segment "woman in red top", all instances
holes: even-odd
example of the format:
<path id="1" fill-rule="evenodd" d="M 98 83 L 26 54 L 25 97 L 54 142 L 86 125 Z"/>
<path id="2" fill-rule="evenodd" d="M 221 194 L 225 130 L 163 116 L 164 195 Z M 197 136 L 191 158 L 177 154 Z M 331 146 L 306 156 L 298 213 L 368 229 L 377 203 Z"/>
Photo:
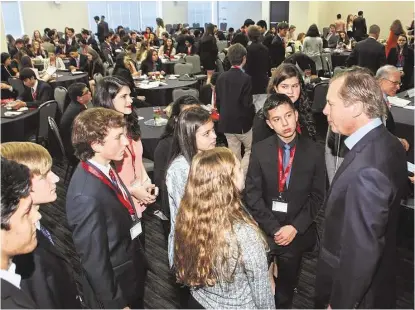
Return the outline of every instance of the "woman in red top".
<path id="1" fill-rule="evenodd" d="M 386 57 L 388 57 L 389 53 L 392 48 L 396 48 L 399 35 L 401 34 L 405 34 L 402 24 L 400 20 L 395 20 L 392 24 L 390 28 L 390 33 L 388 38 L 386 42 L 386 46 L 385 51 Z"/>

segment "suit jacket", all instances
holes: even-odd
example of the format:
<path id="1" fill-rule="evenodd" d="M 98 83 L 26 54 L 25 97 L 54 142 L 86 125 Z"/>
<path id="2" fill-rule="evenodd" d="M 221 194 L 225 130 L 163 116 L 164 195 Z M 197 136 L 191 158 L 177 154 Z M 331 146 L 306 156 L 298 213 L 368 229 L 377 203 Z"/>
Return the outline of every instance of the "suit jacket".
<path id="1" fill-rule="evenodd" d="M 386 128 L 382 125 L 372 130 L 359 141 L 346 155 L 333 180 L 325 202 L 325 226 L 320 255 L 317 267 L 316 282 L 316 301 L 322 305 L 330 304 L 332 308 L 393 308 L 396 301 L 395 293 L 396 235 L 401 198 L 406 187 L 407 177 L 405 152 L 398 139 L 388 132 Z"/>
<path id="2" fill-rule="evenodd" d="M 1 278 L 1 305 L 2 309 L 31 309 L 38 308 L 32 299 L 25 293 L 20 289 L 19 289 L 12 284 L 5 280 Z"/>
<path id="3" fill-rule="evenodd" d="M 210 35 L 204 35 L 201 39 L 199 43 L 199 52 L 201 63 L 202 66 L 207 70 L 215 70 L 216 66 L 216 61 L 218 53 L 218 48 L 217 46 L 215 37 Z M 176 49 L 178 54 L 180 52 Z"/>
<path id="4" fill-rule="evenodd" d="M 105 22 L 102 21 L 97 24 L 97 32 L 96 34 L 100 42 L 103 42 L 106 34 L 110 33 L 109 32 L 108 24 Z"/>
<path id="5" fill-rule="evenodd" d="M 287 213 L 272 211 L 272 199 L 279 197 L 278 160 L 279 139 L 275 134 L 270 137 L 253 145 L 246 179 L 245 192 L 245 200 L 248 208 L 260 227 L 266 234 L 271 250 L 278 252 L 293 251 L 302 252 L 314 245 L 316 238 L 315 226 L 313 223 L 317 214 L 323 203 L 325 186 L 325 168 L 323 150 L 319 145 L 306 137 L 298 135 L 296 146 L 296 150 L 293 161 L 288 189 L 285 190 L 285 196 L 288 202 Z M 275 233 L 284 225 L 292 225 L 299 231 L 290 245 L 283 247 L 277 245 L 273 239 Z"/>
<path id="6" fill-rule="evenodd" d="M 77 64 L 76 59 L 75 59 L 71 57 L 70 59 L 69 66 L 71 66 L 76 67 L 78 71 L 81 71 L 89 73 L 89 64 L 88 57 L 82 54 L 79 54 L 80 59 L 79 64 L 79 68 L 77 68 Z"/>
<path id="7" fill-rule="evenodd" d="M 22 101 L 26 102 L 29 107 L 33 107 L 32 106 L 36 107 L 45 102 L 54 99 L 54 96 L 52 88 L 48 83 L 40 80 L 38 80 L 38 84 L 36 90 L 36 100 L 34 100 L 31 92 L 31 88 L 24 86 L 24 91 L 22 95 L 17 98 Z"/>
<path id="8" fill-rule="evenodd" d="M 271 32 L 267 31 L 264 36 L 261 36 L 262 42 L 262 44 L 268 48 L 269 49 L 272 42 L 274 38 L 274 37 Z"/>
<path id="9" fill-rule="evenodd" d="M 66 48 L 66 46 L 63 48 L 59 46 L 57 46 L 55 52 L 56 55 L 64 54 L 65 56 L 69 56 L 68 48 Z"/>
<path id="10" fill-rule="evenodd" d="M 378 69 L 382 66 L 386 64 L 385 48 L 382 44 L 378 42 L 373 38 L 369 37 L 369 38 L 357 43 L 351 54 L 349 56 L 346 62 L 348 67 L 355 65 L 368 68 L 375 74 Z"/>
<path id="11" fill-rule="evenodd" d="M 327 39 L 328 36 L 327 35 L 326 39 L 328 43 L 328 48 L 334 48 L 336 47 L 338 43 L 339 37 L 337 34 L 333 34 Z"/>
<path id="12" fill-rule="evenodd" d="M 142 247 L 138 238 L 131 240 L 130 229 L 133 223 L 129 212 L 117 197 L 116 192 L 109 187 L 96 177 L 83 169 L 80 163 L 73 174 L 68 190 L 66 202 L 66 213 L 68 222 L 73 238 L 76 250 L 80 257 L 83 270 L 83 286 L 85 302 L 89 308 L 98 308 L 102 305 L 105 308 L 121 309 L 128 305 L 132 308 L 136 307 L 136 301 L 144 298 L 144 285 L 146 276 L 147 262 Z M 131 204 L 133 204 L 131 198 L 128 194 Z"/>
<path id="13" fill-rule="evenodd" d="M 277 35 L 273 38 L 273 39 L 271 44 L 269 48 L 269 52 L 271 60 L 271 67 L 274 68 L 278 67 L 284 60 L 285 58 L 285 44 L 281 38 Z"/>
<path id="14" fill-rule="evenodd" d="M 37 236 L 38 244 L 34 252 L 27 254 L 15 256 L 12 261 L 16 264 L 16 272 L 22 276 L 21 289 L 31 297 L 39 308 L 44 309 L 73 309 L 71 308 L 82 309 L 81 305 L 77 298 L 78 293 L 75 282 L 66 259 L 46 237 L 41 232 L 37 230 Z"/>
<path id="15" fill-rule="evenodd" d="M 252 84 L 252 94 L 262 94 L 266 93 L 266 89 L 269 81 L 270 63 L 269 54 L 268 48 L 261 43 L 254 42 L 247 47 L 247 59 L 245 67 L 246 73 L 251 76 Z"/>
<path id="16" fill-rule="evenodd" d="M 367 36 L 367 29 L 366 22 L 365 18 L 361 17 L 357 17 L 357 18 L 353 20 L 353 35 L 355 39 L 358 39 L 364 37 L 366 34 Z"/>
<path id="17" fill-rule="evenodd" d="M 412 77 L 414 73 L 413 69 L 414 67 L 414 50 L 408 47 L 404 47 L 404 49 L 402 53 L 404 60 L 404 64 L 402 70 L 403 68 L 404 75 L 401 77 L 403 86 L 404 89 L 413 88 L 413 79 Z M 388 64 L 390 64 L 394 66 L 397 66 L 398 60 L 398 55 L 397 48 L 392 48 L 389 53 L 387 59 Z"/>
<path id="18" fill-rule="evenodd" d="M 75 161 L 74 150 L 72 144 L 71 138 L 72 132 L 72 125 L 74 120 L 78 114 L 79 114 L 86 108 L 77 102 L 72 101 L 67 107 L 64 112 L 61 118 L 59 129 L 60 133 L 67 156 L 72 160 Z"/>
<path id="19" fill-rule="evenodd" d="M 251 77 L 237 68 L 232 68 L 228 71 L 223 73 L 218 77 L 215 89 L 216 91 L 216 105 L 220 113 L 220 117 L 218 125 L 218 131 L 222 133 L 231 133 L 240 134 L 248 132 L 252 128 L 253 118 L 255 114 L 255 109 L 252 96 L 252 86 Z"/>

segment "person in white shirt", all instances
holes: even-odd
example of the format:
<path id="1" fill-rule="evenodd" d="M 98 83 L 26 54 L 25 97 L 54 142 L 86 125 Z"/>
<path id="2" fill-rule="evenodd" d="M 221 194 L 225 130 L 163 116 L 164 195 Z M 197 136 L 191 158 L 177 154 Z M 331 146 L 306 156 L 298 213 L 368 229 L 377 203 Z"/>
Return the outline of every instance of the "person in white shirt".
<path id="1" fill-rule="evenodd" d="M 1 266 L 0 270 L 1 286 L 1 304 L 2 308 L 35 308 L 36 306 L 32 299 L 23 293 L 20 288 L 21 276 L 15 273 L 15 266 L 11 261 L 15 255 L 29 253 L 33 251 L 37 245 L 36 228 L 36 224 L 41 217 L 38 208 L 32 207 L 32 199 L 30 195 L 31 186 L 30 179 L 30 172 L 28 168 L 13 161 L 1 157 L 1 165 L 2 169 L 1 180 L 1 253 Z"/>

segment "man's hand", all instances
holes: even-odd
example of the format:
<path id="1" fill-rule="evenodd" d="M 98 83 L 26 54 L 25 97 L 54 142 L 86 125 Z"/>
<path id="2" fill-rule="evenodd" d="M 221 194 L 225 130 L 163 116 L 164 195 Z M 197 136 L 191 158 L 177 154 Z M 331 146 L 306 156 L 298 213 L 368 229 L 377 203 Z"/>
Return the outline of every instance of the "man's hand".
<path id="1" fill-rule="evenodd" d="M 26 107 L 26 103 L 22 101 L 18 100 L 17 100 L 13 103 L 9 104 L 9 105 L 12 109 L 17 110 L 23 107 Z"/>
<path id="2" fill-rule="evenodd" d="M 295 237 L 297 233 L 297 231 L 294 226 L 290 225 L 286 225 L 282 227 L 275 233 L 274 238 L 275 243 L 281 246 L 286 246 L 290 244 Z"/>
<path id="3" fill-rule="evenodd" d="M 403 138 L 398 138 L 400 141 L 406 152 L 407 151 L 408 151 L 410 146 L 407 140 Z"/>

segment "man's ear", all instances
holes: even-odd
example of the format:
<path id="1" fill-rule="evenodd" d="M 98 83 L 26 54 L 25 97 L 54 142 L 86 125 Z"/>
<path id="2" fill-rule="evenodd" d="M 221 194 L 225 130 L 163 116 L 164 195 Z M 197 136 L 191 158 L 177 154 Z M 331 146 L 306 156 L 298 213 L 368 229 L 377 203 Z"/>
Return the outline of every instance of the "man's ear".
<path id="1" fill-rule="evenodd" d="M 91 143 L 91 148 L 93 149 L 94 153 L 101 153 L 103 148 L 103 144 L 100 143 L 96 141 Z"/>
<path id="2" fill-rule="evenodd" d="M 358 101 L 354 103 L 349 107 L 352 109 L 352 117 L 355 118 L 359 117 L 363 112 L 364 114 L 364 106 L 362 102 Z"/>
<path id="3" fill-rule="evenodd" d="M 271 122 L 267 119 L 266 118 L 266 122 L 269 127 L 273 130 L 274 130 L 274 129 L 271 124 Z"/>

